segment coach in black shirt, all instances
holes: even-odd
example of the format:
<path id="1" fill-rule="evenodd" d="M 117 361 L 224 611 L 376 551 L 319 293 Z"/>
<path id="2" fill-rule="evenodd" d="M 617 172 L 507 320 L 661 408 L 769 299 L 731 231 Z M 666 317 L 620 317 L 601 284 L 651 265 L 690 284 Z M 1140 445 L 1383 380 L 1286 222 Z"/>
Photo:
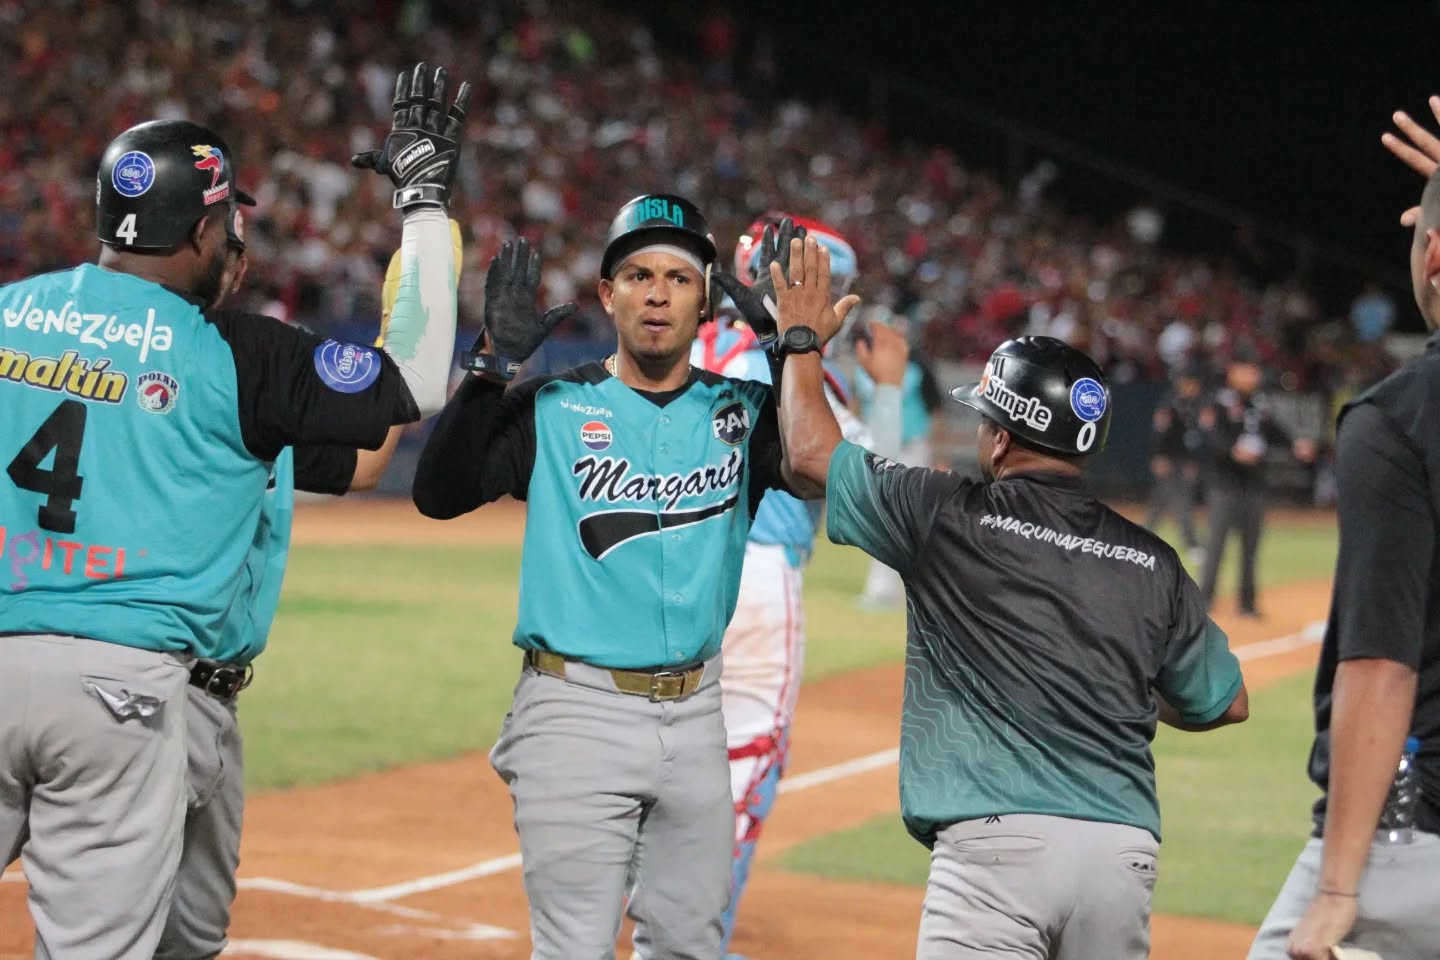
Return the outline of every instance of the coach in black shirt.
<path id="1" fill-rule="evenodd" d="M 1353 401 L 1341 412 L 1336 453 L 1340 540 L 1332 603 L 1315 684 L 1316 735 L 1309 762 L 1310 777 L 1325 793 L 1315 806 L 1316 832 L 1304 849 L 1251 947 L 1250 960 L 1329 960 L 1331 946 L 1342 943 L 1377 951 L 1387 960 L 1432 960 L 1440 955 L 1440 555 L 1440 416 L 1440 336 L 1432 336 L 1425 353 Z M 1415 300 L 1432 331 L 1440 326 L 1440 178 L 1432 177 L 1425 190 L 1410 253 Z M 1375 832 L 1408 735 L 1421 742 L 1416 759 L 1421 795 L 1414 810 L 1415 830 L 1410 843 L 1382 844 Z"/>

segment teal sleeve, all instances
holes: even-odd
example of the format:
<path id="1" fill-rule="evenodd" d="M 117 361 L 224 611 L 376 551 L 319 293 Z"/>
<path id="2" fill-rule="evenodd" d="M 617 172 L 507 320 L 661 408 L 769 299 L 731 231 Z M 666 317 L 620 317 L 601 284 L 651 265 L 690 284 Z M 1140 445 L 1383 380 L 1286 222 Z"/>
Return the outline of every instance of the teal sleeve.
<path id="1" fill-rule="evenodd" d="M 1238 659 L 1229 648 L 1228 637 L 1220 627 L 1207 617 L 1201 617 L 1197 628 L 1185 635 L 1173 638 L 1157 682 L 1158 691 L 1178 712 L 1185 722 L 1195 724 L 1209 723 L 1221 715 L 1238 694 L 1243 680 Z"/>
<path id="2" fill-rule="evenodd" d="M 970 482 L 944 471 L 907 467 L 848 442 L 840 442 L 832 456 L 826 482 L 827 534 L 834 543 L 855 546 L 887 565 L 901 572 L 911 567 L 923 547 L 941 505 Z"/>

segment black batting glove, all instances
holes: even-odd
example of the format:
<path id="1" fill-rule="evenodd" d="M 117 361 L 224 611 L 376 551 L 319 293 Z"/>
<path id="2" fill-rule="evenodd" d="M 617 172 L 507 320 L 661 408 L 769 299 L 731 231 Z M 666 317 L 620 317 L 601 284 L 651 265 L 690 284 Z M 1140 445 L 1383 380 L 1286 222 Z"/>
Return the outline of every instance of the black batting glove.
<path id="1" fill-rule="evenodd" d="M 522 237 L 513 243 L 507 241 L 490 263 L 486 277 L 484 310 L 480 333 L 474 345 L 462 356 L 462 366 L 466 369 L 508 380 L 512 379 L 558 323 L 574 314 L 579 307 L 572 302 L 553 307 L 541 315 L 535 306 L 540 280 L 542 257 L 538 250 L 532 250 L 527 240 Z M 483 352 L 488 343 L 490 352 Z"/>
<path id="2" fill-rule="evenodd" d="M 762 235 L 756 275 L 752 284 L 748 286 L 735 276 L 722 272 L 715 272 L 714 281 L 735 304 L 748 326 L 754 331 L 760 343 L 768 347 L 778 338 L 777 314 L 778 310 L 773 281 L 769 268 L 770 262 L 778 262 L 788 277 L 790 257 L 790 243 L 792 239 L 806 237 L 806 228 L 796 226 L 790 218 L 784 218 L 777 229 L 767 226 Z"/>
<path id="3" fill-rule="evenodd" d="M 394 114 L 391 131 L 380 149 L 363 152 L 352 157 L 352 166 L 386 174 L 396 186 L 392 206 L 406 210 L 423 206 L 447 206 L 459 158 L 461 129 L 471 88 L 469 82 L 462 82 L 453 104 L 446 111 L 447 73 L 443 67 L 436 69 L 432 82 L 426 62 L 420 62 L 411 71 L 401 72 L 397 77 L 393 106 Z"/>

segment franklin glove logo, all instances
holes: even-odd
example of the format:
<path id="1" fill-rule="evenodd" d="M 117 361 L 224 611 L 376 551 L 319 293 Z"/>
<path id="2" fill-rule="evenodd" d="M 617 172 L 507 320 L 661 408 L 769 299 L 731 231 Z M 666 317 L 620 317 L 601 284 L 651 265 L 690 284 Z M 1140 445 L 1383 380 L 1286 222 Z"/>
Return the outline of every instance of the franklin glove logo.
<path id="1" fill-rule="evenodd" d="M 397 176 L 404 177 L 416 163 L 433 155 L 436 151 L 435 143 L 427 139 L 417 141 L 401 152 L 393 161 L 392 168 Z"/>

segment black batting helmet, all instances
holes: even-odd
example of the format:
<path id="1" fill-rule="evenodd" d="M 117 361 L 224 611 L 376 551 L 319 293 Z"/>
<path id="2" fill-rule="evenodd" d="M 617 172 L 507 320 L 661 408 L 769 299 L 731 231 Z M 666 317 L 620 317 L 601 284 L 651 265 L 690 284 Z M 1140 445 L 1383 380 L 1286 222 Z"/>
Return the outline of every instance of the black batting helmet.
<path id="1" fill-rule="evenodd" d="M 999 346 L 987 361 L 980 383 L 952 389 L 951 398 L 974 409 L 1029 445 L 1069 456 L 1098 453 L 1105 446 L 1111 419 L 1111 394 L 1099 366 L 1085 354 L 1058 339 L 1044 335 L 1009 340 Z"/>
<path id="2" fill-rule="evenodd" d="M 124 250 L 153 251 L 172 250 L 184 241 L 197 221 L 218 205 L 227 210 L 226 228 L 231 244 L 244 248 L 244 228 L 237 204 L 253 206 L 256 202 L 236 185 L 233 155 L 223 139 L 207 128 L 187 121 L 165 120 L 142 123 L 121 133 L 105 150 L 97 175 L 97 236 L 105 243 Z"/>
<path id="3" fill-rule="evenodd" d="M 613 220 L 608 233 L 600 271 L 602 278 L 611 279 L 615 266 L 632 252 L 648 245 L 669 242 L 691 250 L 699 256 L 708 278 L 710 268 L 717 258 L 717 249 L 705 218 L 694 204 L 681 197 L 665 194 L 650 194 L 636 197 L 624 205 Z"/>

